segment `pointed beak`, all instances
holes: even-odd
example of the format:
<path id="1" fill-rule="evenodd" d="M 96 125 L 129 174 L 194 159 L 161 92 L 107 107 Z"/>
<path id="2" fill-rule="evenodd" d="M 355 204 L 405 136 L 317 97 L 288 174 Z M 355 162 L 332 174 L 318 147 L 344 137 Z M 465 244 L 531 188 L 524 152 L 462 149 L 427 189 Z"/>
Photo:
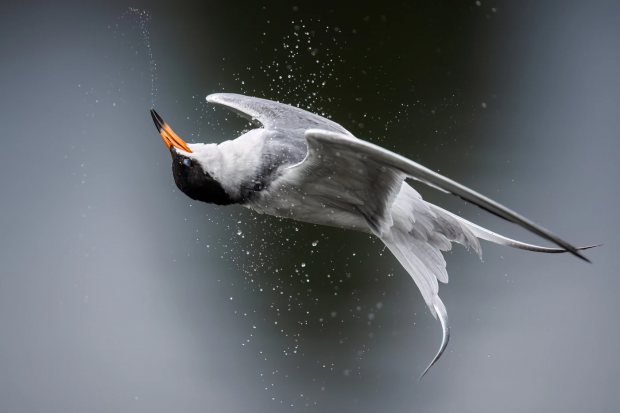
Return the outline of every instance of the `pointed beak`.
<path id="1" fill-rule="evenodd" d="M 192 152 L 184 141 L 177 135 L 172 130 L 163 120 L 157 113 L 154 109 L 150 109 L 151 115 L 157 129 L 169 150 L 173 146 L 177 148 L 186 152 L 192 153 Z"/>

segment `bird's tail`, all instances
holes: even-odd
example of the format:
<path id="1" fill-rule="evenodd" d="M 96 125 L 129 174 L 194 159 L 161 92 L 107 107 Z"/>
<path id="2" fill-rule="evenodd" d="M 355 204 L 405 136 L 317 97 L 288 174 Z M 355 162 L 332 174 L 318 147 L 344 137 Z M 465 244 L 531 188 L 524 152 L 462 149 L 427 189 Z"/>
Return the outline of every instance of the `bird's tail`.
<path id="1" fill-rule="evenodd" d="M 443 339 L 438 353 L 420 378 L 422 378 L 441 356 L 446 348 L 449 340 L 450 332 L 446 308 L 438 295 L 438 281 L 448 283 L 446 263 L 441 252 L 451 249 L 452 242 L 456 242 L 474 250 L 481 256 L 480 239 L 515 248 L 544 253 L 563 253 L 568 251 L 560 248 L 549 248 L 525 243 L 508 238 L 483 228 L 432 204 L 425 202 L 415 190 L 404 183 L 392 207 L 393 224 L 388 233 L 377 234 L 414 280 L 434 317 L 440 320 L 443 331 Z M 581 250 L 595 247 L 589 246 L 576 249 Z"/>
<path id="2" fill-rule="evenodd" d="M 400 242 L 387 238 L 382 238 L 385 244 L 388 248 L 412 277 L 420 290 L 433 316 L 440 321 L 443 333 L 441 345 L 437 353 L 431 362 L 419 378 L 419 381 L 439 359 L 444 352 L 449 342 L 450 334 L 449 320 L 446 308 L 437 293 L 438 289 L 437 279 L 433 274 L 428 274 L 420 260 L 412 251 L 405 242 Z"/>

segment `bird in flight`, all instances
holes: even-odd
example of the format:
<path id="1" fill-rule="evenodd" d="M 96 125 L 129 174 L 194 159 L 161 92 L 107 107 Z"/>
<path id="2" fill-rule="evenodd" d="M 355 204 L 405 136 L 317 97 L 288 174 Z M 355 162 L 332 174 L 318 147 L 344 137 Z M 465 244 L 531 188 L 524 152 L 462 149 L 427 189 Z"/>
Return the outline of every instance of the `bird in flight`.
<path id="1" fill-rule="evenodd" d="M 420 377 L 424 376 L 442 355 L 448 343 L 450 334 L 447 311 L 438 294 L 438 281 L 448 283 L 446 264 L 441 252 L 450 250 L 452 243 L 456 242 L 481 254 L 480 239 L 515 248 L 546 253 L 570 253 L 589 262 L 579 251 L 590 247 L 576 248 L 547 230 L 496 202 L 415 162 L 371 143 L 358 139 L 337 123 L 299 108 L 264 99 L 235 94 L 220 93 L 207 96 L 208 102 L 223 106 L 259 126 L 235 139 L 218 144 L 186 144 L 152 108 L 152 118 L 172 157 L 172 172 L 177 187 L 192 199 L 219 205 L 241 205 L 260 213 L 369 233 L 380 238 L 414 280 L 431 312 L 441 323 L 443 334 L 440 350 Z M 487 230 L 422 199 L 419 193 L 404 181 L 409 177 L 457 196 L 509 221 L 513 222 L 554 243 L 561 248 L 547 248 L 516 241 Z"/>

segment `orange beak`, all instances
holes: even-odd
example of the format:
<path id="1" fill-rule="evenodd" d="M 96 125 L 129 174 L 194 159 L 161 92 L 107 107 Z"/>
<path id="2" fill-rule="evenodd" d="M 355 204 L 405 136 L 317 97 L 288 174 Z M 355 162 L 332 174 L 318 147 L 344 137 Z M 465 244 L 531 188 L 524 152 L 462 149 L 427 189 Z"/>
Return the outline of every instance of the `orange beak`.
<path id="1" fill-rule="evenodd" d="M 186 152 L 192 153 L 192 152 L 184 141 L 177 135 L 173 131 L 163 120 L 157 113 L 153 108 L 150 111 L 153 120 L 162 138 L 166 144 L 169 150 L 171 146 L 173 146 Z"/>

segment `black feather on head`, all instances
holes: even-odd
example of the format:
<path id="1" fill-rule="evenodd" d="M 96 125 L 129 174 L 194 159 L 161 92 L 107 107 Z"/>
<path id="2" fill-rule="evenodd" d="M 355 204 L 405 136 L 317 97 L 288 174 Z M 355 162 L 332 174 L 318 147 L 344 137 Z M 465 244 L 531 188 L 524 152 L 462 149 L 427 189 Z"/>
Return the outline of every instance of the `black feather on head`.
<path id="1" fill-rule="evenodd" d="M 228 205 L 236 203 L 226 192 L 218 181 L 205 171 L 200 164 L 183 154 L 178 152 L 176 148 L 171 147 L 170 151 L 172 156 L 172 171 L 175 182 L 178 188 L 190 198 L 199 201 L 220 205 Z"/>

